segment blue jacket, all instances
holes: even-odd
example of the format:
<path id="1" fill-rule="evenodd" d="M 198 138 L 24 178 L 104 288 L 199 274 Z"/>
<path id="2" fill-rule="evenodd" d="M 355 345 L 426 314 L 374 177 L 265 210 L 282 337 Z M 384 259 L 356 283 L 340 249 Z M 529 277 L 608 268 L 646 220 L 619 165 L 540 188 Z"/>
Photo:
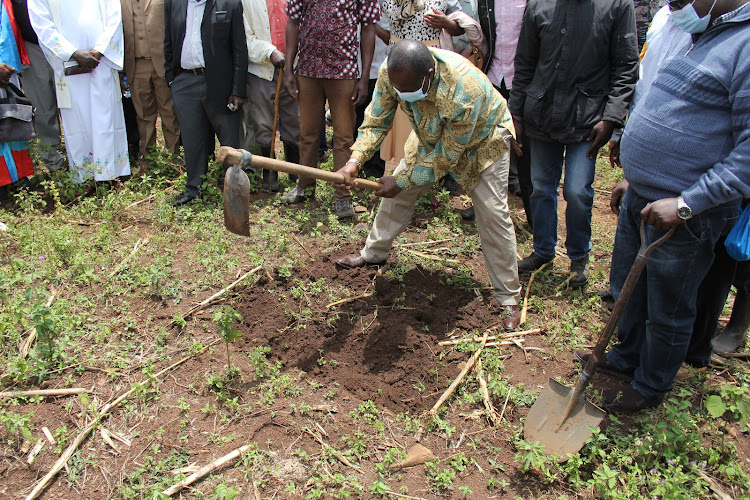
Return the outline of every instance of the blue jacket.
<path id="1" fill-rule="evenodd" d="M 639 196 L 654 200 L 682 195 L 695 215 L 710 208 L 730 203 L 739 203 L 741 199 L 750 197 L 750 2 L 716 19 L 704 34 L 696 38 L 683 55 L 674 57 L 661 68 L 651 88 L 636 104 L 626 125 L 621 144 L 621 156 L 625 177 Z"/>

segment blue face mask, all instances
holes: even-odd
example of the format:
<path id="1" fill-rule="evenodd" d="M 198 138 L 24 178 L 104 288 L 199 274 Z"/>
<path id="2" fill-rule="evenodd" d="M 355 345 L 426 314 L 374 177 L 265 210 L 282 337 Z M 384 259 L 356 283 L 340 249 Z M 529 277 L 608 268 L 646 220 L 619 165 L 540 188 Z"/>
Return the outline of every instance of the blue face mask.
<path id="1" fill-rule="evenodd" d="M 400 99 L 410 103 L 416 102 L 421 100 L 425 98 L 428 94 L 423 89 L 426 80 L 426 76 L 425 76 L 419 89 L 413 91 L 407 92 L 403 92 L 397 89 L 395 89 Z"/>
<path id="2" fill-rule="evenodd" d="M 714 1 L 708 13 L 703 17 L 699 17 L 693 6 L 694 2 L 678 10 L 670 11 L 670 15 L 673 21 L 679 28 L 688 33 L 695 34 L 705 32 L 709 25 L 711 18 L 711 13 L 717 0 Z"/>

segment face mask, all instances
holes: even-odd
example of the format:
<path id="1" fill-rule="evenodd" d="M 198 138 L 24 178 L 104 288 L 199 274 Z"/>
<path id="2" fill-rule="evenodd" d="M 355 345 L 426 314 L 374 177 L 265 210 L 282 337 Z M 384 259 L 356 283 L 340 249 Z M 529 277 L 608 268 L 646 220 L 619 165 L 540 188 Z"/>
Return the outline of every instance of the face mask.
<path id="1" fill-rule="evenodd" d="M 399 97 L 400 98 L 405 101 L 411 103 L 419 101 L 423 99 L 427 96 L 427 92 L 423 91 L 423 88 L 426 80 L 426 76 L 425 76 L 419 89 L 413 91 L 407 92 L 403 92 L 397 89 L 395 89 Z"/>
<path id="2" fill-rule="evenodd" d="M 711 13 L 717 0 L 714 0 L 710 10 L 704 17 L 699 17 L 692 3 L 678 10 L 670 11 L 670 15 L 674 23 L 681 29 L 686 32 L 694 34 L 705 32 L 709 25 L 711 18 Z"/>

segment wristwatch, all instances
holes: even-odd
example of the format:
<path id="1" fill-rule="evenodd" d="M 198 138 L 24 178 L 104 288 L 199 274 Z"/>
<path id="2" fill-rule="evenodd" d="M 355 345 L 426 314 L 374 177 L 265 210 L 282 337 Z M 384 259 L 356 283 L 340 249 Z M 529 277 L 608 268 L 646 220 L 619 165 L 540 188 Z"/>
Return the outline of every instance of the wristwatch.
<path id="1" fill-rule="evenodd" d="M 691 208 L 685 203 L 683 196 L 678 196 L 677 201 L 677 213 L 680 218 L 684 220 L 688 220 L 693 216 Z"/>

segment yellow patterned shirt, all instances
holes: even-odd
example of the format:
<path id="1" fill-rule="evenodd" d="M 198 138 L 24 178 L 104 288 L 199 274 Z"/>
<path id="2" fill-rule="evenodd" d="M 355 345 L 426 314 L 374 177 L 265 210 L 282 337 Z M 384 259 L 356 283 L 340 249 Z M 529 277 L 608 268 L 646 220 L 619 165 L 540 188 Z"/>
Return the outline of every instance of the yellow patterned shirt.
<path id="1" fill-rule="evenodd" d="M 461 55 L 452 52 L 429 48 L 435 60 L 436 75 L 425 98 L 412 104 L 401 100 L 389 80 L 386 61 L 380 68 L 372 101 L 368 107 L 357 139 L 352 148 L 352 157 L 362 164 L 375 153 L 391 127 L 396 108 L 399 103 L 412 124 L 412 130 L 405 144 L 405 157 L 407 168 L 394 175 L 398 186 L 403 190 L 428 184 L 450 172 L 468 192 L 476 186 L 480 173 L 509 149 L 509 138 L 515 133 L 506 102 L 484 74 Z"/>

